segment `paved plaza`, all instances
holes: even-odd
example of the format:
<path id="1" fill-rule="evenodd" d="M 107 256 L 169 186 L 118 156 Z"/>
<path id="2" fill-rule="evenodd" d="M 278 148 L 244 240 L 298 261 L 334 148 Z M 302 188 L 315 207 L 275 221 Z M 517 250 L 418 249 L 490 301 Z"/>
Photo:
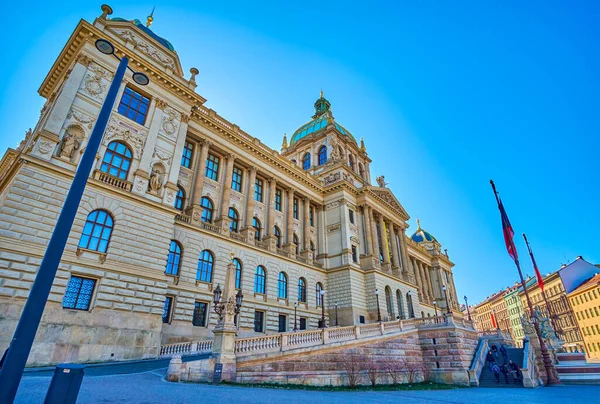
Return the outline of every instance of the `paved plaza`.
<path id="1" fill-rule="evenodd" d="M 301 402 L 337 404 L 403 402 L 418 403 L 453 403 L 476 404 L 514 403 L 545 404 L 573 402 L 579 404 L 600 403 L 600 386 L 570 386 L 547 388 L 525 389 L 466 388 L 449 390 L 425 391 L 334 392 L 204 385 L 200 384 L 169 383 L 163 380 L 165 369 L 134 374 L 99 376 L 85 376 L 80 392 L 78 403 L 191 403 L 208 402 L 263 403 L 278 403 Z M 42 403 L 50 381 L 48 376 L 27 376 L 22 381 L 15 403 Z"/>

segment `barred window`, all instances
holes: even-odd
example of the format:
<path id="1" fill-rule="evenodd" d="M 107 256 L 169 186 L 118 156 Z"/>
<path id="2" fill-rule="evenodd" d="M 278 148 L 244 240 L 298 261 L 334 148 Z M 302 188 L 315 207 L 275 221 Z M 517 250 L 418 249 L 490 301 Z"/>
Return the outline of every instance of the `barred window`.
<path id="1" fill-rule="evenodd" d="M 81 248 L 105 253 L 109 243 L 113 227 L 113 220 L 110 214 L 104 210 L 94 210 L 89 214 L 85 223 L 80 241 L 78 246 Z"/>
<path id="2" fill-rule="evenodd" d="M 298 301 L 301 302 L 306 302 L 306 280 L 305 282 L 304 278 L 300 278 L 298 282 Z"/>
<path id="3" fill-rule="evenodd" d="M 192 318 L 192 322 L 193 326 L 206 326 L 207 308 L 208 304 L 204 302 L 200 302 L 196 301 L 194 305 L 194 309 Z"/>
<path id="4" fill-rule="evenodd" d="M 181 264 L 181 259 L 182 251 L 181 246 L 176 240 L 171 240 L 169 250 L 168 258 L 165 273 L 171 275 L 178 276 Z"/>
<path id="5" fill-rule="evenodd" d="M 262 266 L 258 266 L 256 270 L 255 276 L 255 280 L 254 291 L 255 293 L 264 294 L 265 294 L 265 287 L 266 275 L 265 270 Z"/>
<path id="6" fill-rule="evenodd" d="M 163 306 L 162 322 L 165 323 L 169 323 L 170 321 L 172 309 L 173 301 L 173 297 L 169 296 L 166 296 Z"/>
<path id="7" fill-rule="evenodd" d="M 108 146 L 105 152 L 100 169 L 100 171 L 122 180 L 126 180 L 132 159 L 132 153 L 128 146 L 119 141 L 113 141 Z"/>
<path id="8" fill-rule="evenodd" d="M 255 181 L 255 192 L 254 199 L 259 202 L 263 202 L 263 182 L 262 180 L 257 178 Z"/>
<path id="9" fill-rule="evenodd" d="M 97 280 L 75 276 L 71 276 L 62 303 L 63 308 L 81 310 L 85 311 L 89 310 L 92 297 L 96 282 Z"/>
<path id="10" fill-rule="evenodd" d="M 198 281 L 210 283 L 212 279 L 212 274 L 214 258 L 211 252 L 207 250 L 203 250 L 200 254 L 198 262 L 197 274 L 196 278 Z"/>
<path id="11" fill-rule="evenodd" d="M 187 168 L 191 168 L 191 164 L 193 153 L 193 143 L 186 141 L 185 140 L 184 148 L 182 154 L 181 164 L 182 166 Z"/>
<path id="12" fill-rule="evenodd" d="M 241 192 L 242 186 L 242 179 L 243 173 L 241 169 L 237 167 L 234 167 L 233 170 L 232 177 L 232 181 L 231 188 L 237 192 Z"/>
<path id="13" fill-rule="evenodd" d="M 242 264 L 240 260 L 234 257 L 233 261 L 235 268 L 235 288 L 237 289 L 241 289 L 241 284 L 242 268 Z"/>
<path id="14" fill-rule="evenodd" d="M 205 171 L 205 176 L 215 181 L 218 179 L 219 165 L 220 160 L 219 157 L 209 154 L 207 159 Z"/>
<path id="15" fill-rule="evenodd" d="M 276 189 L 275 196 L 275 200 L 274 202 L 275 208 L 277 211 L 281 211 L 282 209 L 282 194 L 280 189 Z"/>
<path id="16" fill-rule="evenodd" d="M 280 272 L 278 276 L 278 298 L 285 299 L 289 298 L 288 297 L 287 278 L 287 276 L 284 272 Z"/>
<path id="17" fill-rule="evenodd" d="M 176 209 L 183 210 L 183 206 L 185 198 L 185 192 L 182 187 L 178 186 L 178 190 L 176 194 L 174 206 Z"/>
<path id="18" fill-rule="evenodd" d="M 203 208 L 202 212 L 201 221 L 206 223 L 210 223 L 212 222 L 213 210 L 213 206 L 212 202 L 209 198 L 205 197 L 201 197 L 201 205 Z"/>
<path id="19" fill-rule="evenodd" d="M 118 113 L 142 125 L 144 124 L 148 111 L 150 99 L 144 96 L 140 93 L 128 87 L 126 87 L 119 104 Z"/>

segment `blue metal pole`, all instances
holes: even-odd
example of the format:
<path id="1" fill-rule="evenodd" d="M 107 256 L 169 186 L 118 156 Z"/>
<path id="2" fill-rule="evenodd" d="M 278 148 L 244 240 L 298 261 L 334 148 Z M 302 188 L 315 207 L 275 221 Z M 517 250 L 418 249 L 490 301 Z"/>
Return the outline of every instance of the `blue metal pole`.
<path id="1" fill-rule="evenodd" d="M 128 64 L 128 59 L 123 56 L 117 69 L 84 153 L 78 167 L 46 251 L 15 331 L 3 366 L 0 372 L 0 403 L 12 403 L 16 395 L 18 388 L 52 285 L 54 279 L 91 170 L 106 127 Z"/>

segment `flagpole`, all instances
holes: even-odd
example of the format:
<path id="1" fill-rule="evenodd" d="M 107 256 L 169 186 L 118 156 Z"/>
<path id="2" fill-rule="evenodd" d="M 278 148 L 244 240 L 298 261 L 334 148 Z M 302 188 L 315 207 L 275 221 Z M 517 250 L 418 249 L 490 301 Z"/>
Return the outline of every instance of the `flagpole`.
<path id="1" fill-rule="evenodd" d="M 539 286 L 541 291 L 552 326 L 554 330 L 558 330 L 555 323 L 553 313 L 546 296 L 545 291 L 543 286 Z M 525 233 L 522 234 L 522 235 L 526 243 L 532 262 L 533 267 L 536 272 L 536 277 L 539 271 L 531 248 Z"/>
<path id="2" fill-rule="evenodd" d="M 542 337 L 537 319 L 534 315 L 533 307 L 530 299 L 517 255 L 515 253 L 514 261 L 518 271 L 522 287 L 523 287 L 530 314 L 530 318 L 534 326 L 535 332 L 540 345 L 540 349 L 547 377 L 546 382 L 547 385 L 560 385 L 561 383 L 557 376 L 556 370 L 553 365 L 546 345 Z M 490 181 L 498 206 L 502 214 L 503 208 L 500 200 L 493 180 Z M 511 248 L 516 252 L 516 247 L 514 244 L 514 240 L 510 237 Z"/>

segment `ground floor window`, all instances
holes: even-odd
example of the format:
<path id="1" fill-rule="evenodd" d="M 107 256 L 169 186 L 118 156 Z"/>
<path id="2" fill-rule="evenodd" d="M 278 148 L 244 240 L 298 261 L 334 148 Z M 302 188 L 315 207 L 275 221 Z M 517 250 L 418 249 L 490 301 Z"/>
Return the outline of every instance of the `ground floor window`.
<path id="1" fill-rule="evenodd" d="M 173 297 L 169 296 L 166 296 L 163 307 L 162 322 L 165 323 L 169 323 L 170 321 L 172 309 L 173 301 Z"/>
<path id="2" fill-rule="evenodd" d="M 89 310 L 92 297 L 96 282 L 96 280 L 76 276 L 72 276 L 69 281 L 63 300 L 63 308 L 82 310 Z"/>
<path id="3" fill-rule="evenodd" d="M 254 331 L 257 332 L 264 332 L 264 312 L 260 311 L 255 311 L 254 320 Z"/>
<path id="4" fill-rule="evenodd" d="M 207 312 L 208 304 L 205 302 L 195 302 L 192 320 L 192 324 L 195 326 L 202 326 L 202 327 L 206 326 Z"/>
<path id="5" fill-rule="evenodd" d="M 299 328 L 301 330 L 306 330 L 307 328 L 307 319 L 302 317 L 299 320 L 300 325 Z"/>
<path id="6" fill-rule="evenodd" d="M 287 327 L 287 316 L 285 315 L 280 314 L 279 316 L 278 327 L 278 332 L 285 332 Z"/>

